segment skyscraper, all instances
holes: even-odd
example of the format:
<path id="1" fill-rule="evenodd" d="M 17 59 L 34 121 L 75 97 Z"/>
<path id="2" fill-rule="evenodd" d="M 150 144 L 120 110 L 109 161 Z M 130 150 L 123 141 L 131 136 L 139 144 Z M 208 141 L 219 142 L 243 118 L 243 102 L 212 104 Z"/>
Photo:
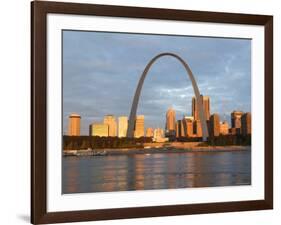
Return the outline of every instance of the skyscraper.
<path id="1" fill-rule="evenodd" d="M 169 131 L 175 131 L 176 115 L 175 110 L 173 108 L 169 108 L 166 114 L 166 130 Z"/>
<path id="2" fill-rule="evenodd" d="M 192 119 L 189 117 L 184 117 L 182 120 L 183 131 L 183 135 L 181 136 L 188 137 L 192 137 L 194 136 L 193 125 L 193 119 Z"/>
<path id="3" fill-rule="evenodd" d="M 108 137 L 109 127 L 107 124 L 99 123 L 94 123 L 90 125 L 90 136 L 91 136 Z"/>
<path id="4" fill-rule="evenodd" d="M 209 120 L 210 116 L 210 100 L 209 96 L 206 96 L 200 95 L 200 100 L 203 104 L 203 110 L 206 120 Z M 192 97 L 192 115 L 194 118 L 194 120 L 200 120 L 198 107 L 197 105 L 197 101 L 195 97 Z"/>
<path id="5" fill-rule="evenodd" d="M 185 136 L 184 135 L 183 123 L 182 120 L 177 120 L 176 127 L 176 136 L 177 138 Z"/>
<path id="6" fill-rule="evenodd" d="M 209 124 L 210 130 L 209 132 L 210 136 L 215 137 L 215 136 L 219 136 L 220 132 L 220 120 L 219 115 L 215 113 L 216 114 L 212 114 L 210 117 L 210 121 Z"/>
<path id="7" fill-rule="evenodd" d="M 128 117 L 124 116 L 120 116 L 119 118 L 118 116 L 118 137 L 126 137 L 128 126 Z"/>
<path id="8" fill-rule="evenodd" d="M 251 114 L 252 113 L 248 112 L 244 114 L 243 114 L 241 118 L 241 129 L 242 135 L 246 136 L 247 135 L 251 134 Z"/>
<path id="9" fill-rule="evenodd" d="M 135 125 L 134 136 L 135 138 L 144 137 L 144 115 L 137 115 L 136 118 Z"/>
<path id="10" fill-rule="evenodd" d="M 241 111 L 233 111 L 231 114 L 231 127 L 235 129 L 230 129 L 233 130 L 233 134 L 235 131 L 235 134 L 241 134 L 241 118 L 244 113 Z"/>
<path id="11" fill-rule="evenodd" d="M 69 120 L 68 135 L 71 136 L 79 136 L 80 134 L 80 128 L 81 116 L 77 114 L 74 113 L 69 116 Z"/>
<path id="12" fill-rule="evenodd" d="M 174 141 L 176 137 L 176 114 L 174 109 L 173 108 L 169 108 L 166 113 L 166 123 L 165 136 L 169 138 L 170 141 Z"/>
<path id="13" fill-rule="evenodd" d="M 241 118 L 243 114 L 243 112 L 241 111 L 233 111 L 231 114 L 231 127 L 234 128 L 241 128 Z"/>
<path id="14" fill-rule="evenodd" d="M 149 137 L 153 137 L 153 132 L 154 132 L 153 128 L 147 128 L 146 131 L 146 135 L 144 136 Z"/>
<path id="15" fill-rule="evenodd" d="M 117 124 L 114 116 L 112 115 L 107 115 L 105 116 L 104 117 L 104 124 L 108 125 L 108 131 L 109 129 L 108 136 L 113 137 L 117 136 Z"/>
<path id="16" fill-rule="evenodd" d="M 193 125 L 193 134 L 197 137 L 202 137 L 202 128 L 200 120 L 194 120 Z"/>

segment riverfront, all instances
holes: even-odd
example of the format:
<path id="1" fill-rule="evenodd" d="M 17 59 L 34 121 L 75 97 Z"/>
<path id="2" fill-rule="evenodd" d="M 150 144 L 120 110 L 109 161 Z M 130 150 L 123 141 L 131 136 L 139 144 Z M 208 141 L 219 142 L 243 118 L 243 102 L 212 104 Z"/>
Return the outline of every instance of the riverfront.
<path id="1" fill-rule="evenodd" d="M 95 155 L 95 153 L 103 153 L 103 155 L 111 155 L 134 154 L 143 154 L 166 153 L 171 153 L 194 152 L 206 152 L 211 151 L 209 152 L 220 151 L 246 151 L 251 150 L 251 146 L 207 146 L 200 142 L 173 142 L 171 143 L 144 143 L 142 148 L 122 148 L 112 149 L 108 148 L 100 149 L 72 150 L 64 150 L 63 153 L 64 156 L 78 156 Z"/>
<path id="2" fill-rule="evenodd" d="M 251 185 L 251 150 L 249 146 L 243 150 L 230 150 L 220 151 L 215 148 L 208 151 L 190 151 L 182 149 L 165 150 L 161 149 L 145 149 L 139 150 L 144 154 L 120 154 L 95 157 L 90 156 L 74 157 L 71 156 L 62 158 L 62 193 L 76 193 L 99 192 L 141 190 L 145 190 L 179 188 L 204 187 Z M 116 149 L 107 151 L 112 152 L 116 151 Z M 158 151 L 165 151 L 165 153 L 157 152 Z M 152 154 L 145 152 L 149 150 Z"/>

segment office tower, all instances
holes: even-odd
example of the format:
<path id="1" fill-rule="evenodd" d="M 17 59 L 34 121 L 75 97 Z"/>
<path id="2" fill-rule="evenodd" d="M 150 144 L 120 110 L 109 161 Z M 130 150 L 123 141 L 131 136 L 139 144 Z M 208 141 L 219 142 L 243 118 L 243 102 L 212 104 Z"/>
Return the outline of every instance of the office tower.
<path id="1" fill-rule="evenodd" d="M 91 136 L 108 137 L 109 133 L 109 126 L 107 124 L 99 123 L 94 123 L 90 125 L 90 136 Z"/>
<path id="2" fill-rule="evenodd" d="M 175 131 L 176 115 L 175 110 L 173 108 L 169 108 L 167 112 L 166 113 L 166 130 L 169 131 Z"/>
<path id="3" fill-rule="evenodd" d="M 206 96 L 200 95 L 200 99 L 201 103 L 203 106 L 203 112 L 205 116 L 206 120 L 209 120 L 210 116 L 210 100 L 209 96 Z M 192 115 L 194 118 L 194 120 L 200 120 L 198 106 L 197 107 L 197 102 L 195 97 L 193 97 L 192 100 Z"/>
<path id="4" fill-rule="evenodd" d="M 183 124 L 182 120 L 177 120 L 176 125 L 176 136 L 177 138 L 185 136 L 184 135 Z"/>
<path id="5" fill-rule="evenodd" d="M 194 97 L 192 97 L 192 115 L 194 118 L 194 120 L 199 120 L 198 109 L 197 111 L 198 106 L 197 108 L 196 98 Z"/>
<path id="6" fill-rule="evenodd" d="M 200 120 L 194 120 L 193 125 L 193 133 L 195 137 L 202 137 L 202 128 Z"/>
<path id="7" fill-rule="evenodd" d="M 128 117 L 124 116 L 120 116 L 119 118 L 118 116 L 118 137 L 126 137 L 127 133 L 128 125 Z"/>
<path id="8" fill-rule="evenodd" d="M 144 115 L 138 115 L 136 116 L 135 125 L 134 136 L 135 138 L 144 137 Z"/>
<path id="9" fill-rule="evenodd" d="M 105 118 L 104 119 L 103 123 L 107 125 L 108 125 L 108 136 L 113 137 L 117 136 L 117 124 L 114 116 L 112 115 L 107 115 L 103 117 Z"/>
<path id="10" fill-rule="evenodd" d="M 210 130 L 209 135 L 213 137 L 218 136 L 219 136 L 220 132 L 220 119 L 218 114 L 212 114 L 210 117 L 210 123 L 209 121 L 210 126 L 209 124 Z"/>
<path id="11" fill-rule="evenodd" d="M 233 111 L 231 114 L 231 127 L 234 128 L 241 128 L 241 118 L 244 113 L 241 111 Z"/>
<path id="12" fill-rule="evenodd" d="M 183 132 L 183 136 L 186 137 L 192 137 L 194 136 L 193 125 L 193 119 L 190 118 L 192 117 L 184 117 L 182 120 Z"/>
<path id="13" fill-rule="evenodd" d="M 250 135 L 251 133 L 251 114 L 252 113 L 248 112 L 244 114 L 243 114 L 241 118 L 241 129 L 242 135 L 247 136 L 245 135 Z"/>
<path id="14" fill-rule="evenodd" d="M 146 135 L 144 136 L 149 137 L 153 137 L 153 131 L 154 133 L 153 128 L 147 128 L 146 131 Z"/>
<path id="15" fill-rule="evenodd" d="M 220 123 L 220 134 L 225 135 L 229 134 L 229 126 L 227 122 L 228 121 L 224 121 Z"/>
<path id="16" fill-rule="evenodd" d="M 69 120 L 68 135 L 71 136 L 80 136 L 80 130 L 81 116 L 77 114 L 74 113 L 69 116 Z"/>
<path id="17" fill-rule="evenodd" d="M 167 112 L 166 113 L 166 123 L 165 136 L 171 141 L 175 141 L 176 135 L 176 114 L 174 109 L 173 108 L 169 108 Z"/>
<path id="18" fill-rule="evenodd" d="M 210 100 L 209 96 L 203 96 L 203 107 L 206 120 L 209 120 L 210 116 Z"/>
<path id="19" fill-rule="evenodd" d="M 232 130 L 232 134 L 241 134 L 241 118 L 244 113 L 241 111 L 233 111 L 231 114 L 231 128 L 236 128 L 234 129 L 230 129 Z"/>

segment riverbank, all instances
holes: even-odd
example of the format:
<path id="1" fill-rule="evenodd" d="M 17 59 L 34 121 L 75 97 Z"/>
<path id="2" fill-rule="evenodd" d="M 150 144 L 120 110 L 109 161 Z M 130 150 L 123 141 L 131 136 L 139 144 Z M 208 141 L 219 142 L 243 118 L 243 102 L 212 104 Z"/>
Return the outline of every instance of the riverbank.
<path id="1" fill-rule="evenodd" d="M 138 149 L 117 149 L 111 150 L 113 149 L 104 150 L 106 151 L 108 155 L 127 154 L 145 154 L 164 153 L 174 153 L 193 152 L 214 152 L 233 151 L 242 151 L 251 150 L 251 146 L 218 146 L 212 147 L 214 146 L 211 146 L 207 147 L 202 147 L 184 148 L 180 148 L 168 147 L 164 148 Z"/>
<path id="2" fill-rule="evenodd" d="M 154 145 L 150 146 L 146 145 L 144 148 L 135 149 L 137 148 L 131 149 L 116 149 L 82 150 L 64 150 L 63 153 L 64 156 L 98 156 L 111 155 L 134 154 L 143 154 L 166 153 L 172 153 L 195 152 L 223 152 L 228 151 L 226 152 L 233 151 L 247 151 L 251 150 L 251 146 L 198 146 L 198 141 L 197 144 L 190 144 L 192 143 L 187 144 L 183 143 L 183 144 L 166 145 Z M 155 143 L 158 144 L 160 143 Z"/>

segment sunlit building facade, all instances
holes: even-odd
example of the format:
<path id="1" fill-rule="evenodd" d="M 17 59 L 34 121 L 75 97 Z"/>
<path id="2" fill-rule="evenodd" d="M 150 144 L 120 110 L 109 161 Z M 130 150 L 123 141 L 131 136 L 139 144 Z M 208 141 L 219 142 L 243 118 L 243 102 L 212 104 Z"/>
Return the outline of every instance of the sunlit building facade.
<path id="1" fill-rule="evenodd" d="M 200 98 L 201 103 L 202 101 L 203 108 L 203 112 L 205 116 L 206 120 L 209 120 L 210 116 L 210 100 L 209 96 L 205 96 L 201 95 Z M 198 107 L 197 105 L 197 101 L 195 97 L 192 97 L 192 115 L 194 118 L 194 120 L 200 120 Z"/>
<path id="2" fill-rule="evenodd" d="M 244 113 L 241 111 L 233 111 L 231 114 L 231 127 L 234 128 L 241 128 L 241 118 Z"/>
<path id="3" fill-rule="evenodd" d="M 247 136 L 245 135 L 250 135 L 251 133 L 251 113 L 247 112 L 248 113 L 243 114 L 241 118 L 241 129 L 242 135 Z"/>
<path id="4" fill-rule="evenodd" d="M 167 112 L 166 113 L 166 130 L 169 131 L 175 131 L 176 118 L 176 114 L 174 109 L 173 108 L 169 108 Z"/>
<path id="5" fill-rule="evenodd" d="M 135 125 L 134 136 L 135 138 L 144 137 L 144 115 L 138 115 L 136 116 Z"/>
<path id="6" fill-rule="evenodd" d="M 183 132 L 182 136 L 185 137 L 192 137 L 194 136 L 193 125 L 193 119 L 192 119 L 189 117 L 184 117 L 182 120 Z"/>
<path id="7" fill-rule="evenodd" d="M 108 125 L 108 136 L 113 137 L 117 136 L 117 124 L 114 116 L 112 115 L 107 115 L 103 117 L 105 118 L 104 119 L 103 123 L 107 125 Z"/>
<path id="8" fill-rule="evenodd" d="M 168 141 L 168 138 L 165 138 L 164 135 L 164 130 L 160 128 L 155 128 L 157 129 L 154 129 L 153 141 L 156 142 L 163 142 Z"/>
<path id="9" fill-rule="evenodd" d="M 70 115 L 69 118 L 68 135 L 71 136 L 80 136 L 81 119 L 81 116 L 77 114 L 74 113 Z"/>
<path id="10" fill-rule="evenodd" d="M 91 136 L 108 137 L 109 135 L 109 126 L 107 124 L 99 123 L 94 123 L 90 125 L 90 136 Z"/>
<path id="11" fill-rule="evenodd" d="M 220 134 L 220 120 L 219 115 L 215 113 L 216 114 L 213 114 L 210 116 L 209 129 L 210 127 L 209 131 L 209 135 L 213 137 L 221 135 Z"/>
<path id="12" fill-rule="evenodd" d="M 149 137 L 153 137 L 154 132 L 153 134 L 154 131 L 153 128 L 147 128 L 146 131 L 146 135 L 144 136 Z"/>
<path id="13" fill-rule="evenodd" d="M 124 116 L 120 116 L 119 118 L 118 116 L 118 137 L 126 137 L 127 133 L 128 125 L 128 117 Z"/>
<path id="14" fill-rule="evenodd" d="M 184 136 L 184 133 L 183 124 L 182 120 L 177 120 L 176 125 L 176 137 L 179 138 Z"/>
<path id="15" fill-rule="evenodd" d="M 194 120 L 193 125 L 193 133 L 195 137 L 202 137 L 202 128 L 200 120 Z"/>
<path id="16" fill-rule="evenodd" d="M 220 134 L 224 135 L 228 135 L 229 133 L 229 125 L 227 121 L 224 121 L 220 123 Z"/>

